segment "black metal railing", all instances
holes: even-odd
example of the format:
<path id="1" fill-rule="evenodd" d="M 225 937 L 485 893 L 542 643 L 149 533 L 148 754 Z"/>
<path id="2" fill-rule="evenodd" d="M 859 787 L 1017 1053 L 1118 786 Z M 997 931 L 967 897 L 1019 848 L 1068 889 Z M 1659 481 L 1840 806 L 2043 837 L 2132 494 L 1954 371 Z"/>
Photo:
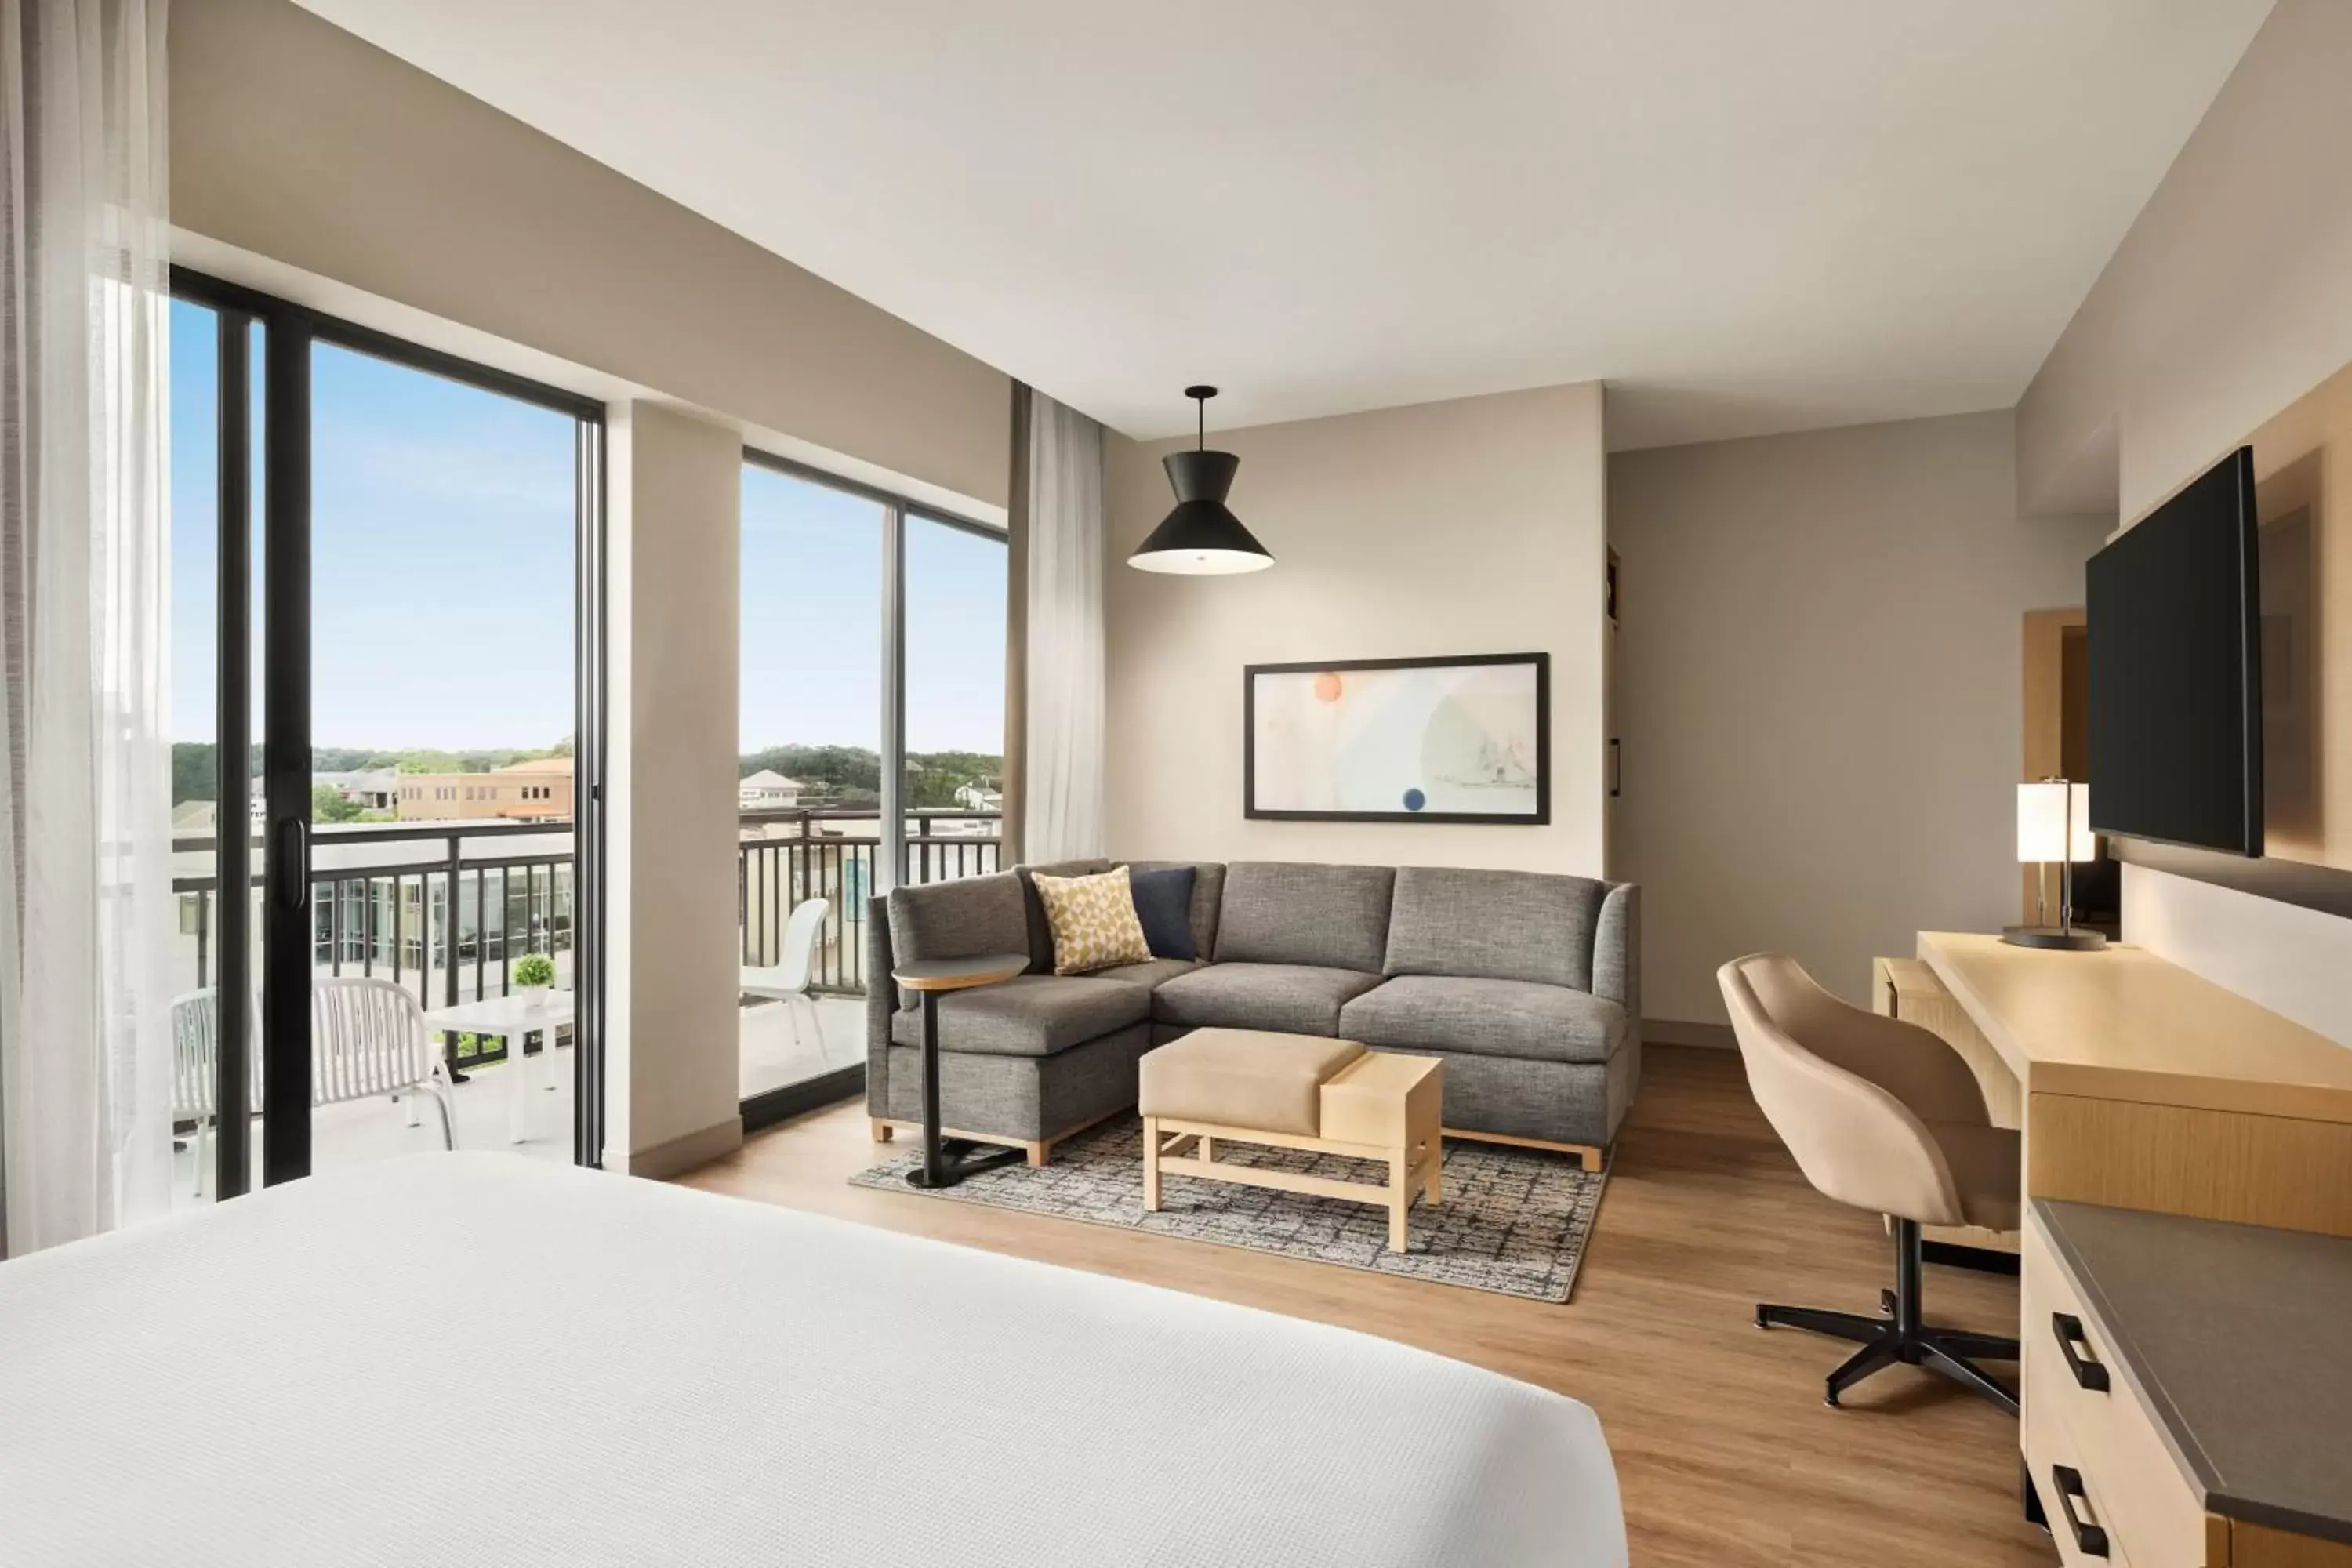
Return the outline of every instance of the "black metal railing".
<path id="1" fill-rule="evenodd" d="M 882 848 L 881 817 L 871 809 L 779 809 L 741 812 L 739 822 L 738 911 L 744 964 L 766 966 L 781 963 L 782 936 L 791 910 L 807 898 L 824 898 L 830 906 L 812 967 L 812 990 L 856 995 L 864 992 L 866 903 L 876 885 L 874 868 Z M 908 812 L 899 880 L 903 884 L 939 882 L 992 873 L 1002 868 L 1001 812 L 943 810 Z"/>
<path id="2" fill-rule="evenodd" d="M 498 841 L 570 833 L 569 819 L 314 828 L 312 873 L 313 968 L 318 974 L 382 976 L 413 990 L 426 1010 L 511 992 L 513 961 L 534 951 L 560 959 L 572 951 L 575 919 L 573 859 L 570 852 L 465 853 Z M 183 934 L 193 938 L 194 988 L 212 985 L 217 967 L 212 943 L 221 880 L 217 875 L 175 876 L 173 887 L 183 901 Z M 454 1041 L 454 1054 L 464 1063 L 496 1061 L 504 1056 L 503 1041 L 466 1035 Z M 319 855 L 373 846 L 388 846 L 384 864 L 321 868 Z M 212 835 L 174 837 L 174 852 L 212 851 L 218 870 L 219 842 Z M 248 878 L 247 898 L 257 898 L 263 880 L 257 870 Z M 440 852 L 428 859 L 414 853 L 427 845 Z M 257 910 L 248 930 L 263 926 Z"/>
<path id="3" fill-rule="evenodd" d="M 313 965 L 320 975 L 378 975 L 412 989 L 427 1010 L 510 992 L 513 961 L 536 951 L 559 958 L 572 952 L 576 917 L 574 866 L 571 853 L 530 848 L 529 839 L 570 833 L 570 820 L 502 821 L 320 826 L 313 837 Z M 865 922 L 881 844 L 881 818 L 870 809 L 740 812 L 737 894 L 742 963 L 769 966 L 782 962 L 782 933 L 792 909 L 809 897 L 825 898 L 830 907 L 813 965 L 814 990 L 859 995 L 866 989 Z M 908 812 L 899 880 L 908 885 L 991 874 L 1002 868 L 1001 813 L 957 810 Z M 174 837 L 174 852 L 211 852 L 215 873 L 174 877 L 183 903 L 183 936 L 193 942 L 194 989 L 215 983 L 219 840 L 205 835 Z M 503 1043 L 464 1036 L 456 1044 L 461 1062 L 499 1060 Z M 382 864 L 320 866 L 320 857 L 381 846 Z M 247 879 L 247 897 L 258 899 L 263 880 L 257 868 Z M 262 929 L 258 910 L 247 929 Z"/>

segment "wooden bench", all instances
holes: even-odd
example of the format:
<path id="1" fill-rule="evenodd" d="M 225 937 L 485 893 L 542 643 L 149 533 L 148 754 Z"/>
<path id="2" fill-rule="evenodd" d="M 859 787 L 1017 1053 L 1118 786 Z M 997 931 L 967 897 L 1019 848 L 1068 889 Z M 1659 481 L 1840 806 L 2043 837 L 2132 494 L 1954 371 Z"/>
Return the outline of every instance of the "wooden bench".
<path id="1" fill-rule="evenodd" d="M 1144 1208 L 1160 1211 L 1162 1175 L 1169 1173 L 1383 1206 L 1390 1210 L 1390 1248 L 1408 1251 L 1407 1214 L 1416 1194 L 1433 1206 L 1442 1200 L 1443 1062 L 1433 1058 L 1369 1051 L 1356 1042 L 1275 1032 L 1208 1028 L 1147 1053 L 1140 1065 L 1139 1100 L 1144 1125 Z M 1223 1140 L 1381 1162 L 1387 1166 L 1387 1180 L 1378 1184 L 1217 1161 L 1215 1145 Z"/>

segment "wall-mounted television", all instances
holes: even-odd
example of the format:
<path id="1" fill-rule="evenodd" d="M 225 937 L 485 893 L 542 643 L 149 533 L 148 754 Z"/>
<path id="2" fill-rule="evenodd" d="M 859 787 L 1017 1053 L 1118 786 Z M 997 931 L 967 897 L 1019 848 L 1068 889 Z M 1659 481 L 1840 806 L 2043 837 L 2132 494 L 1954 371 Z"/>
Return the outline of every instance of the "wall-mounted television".
<path id="1" fill-rule="evenodd" d="M 2087 568 L 2089 796 L 2093 827 L 2102 833 L 2258 857 L 2263 847 L 2263 760 L 2257 516 L 2252 447 L 2241 447 L 2094 555 Z"/>

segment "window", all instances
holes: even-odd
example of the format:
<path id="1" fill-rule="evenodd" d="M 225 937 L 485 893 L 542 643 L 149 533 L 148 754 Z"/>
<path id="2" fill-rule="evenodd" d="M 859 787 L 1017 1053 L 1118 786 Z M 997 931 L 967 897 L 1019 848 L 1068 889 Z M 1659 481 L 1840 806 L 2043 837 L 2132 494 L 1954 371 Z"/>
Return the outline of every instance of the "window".
<path id="1" fill-rule="evenodd" d="M 596 756 L 600 666 L 596 601 L 575 587 L 598 579 L 602 405 L 175 268 L 172 311 L 175 879 L 197 908 L 174 986 L 174 1026 L 207 1004 L 224 1050 L 259 1038 L 249 1068 L 211 1089 L 255 1111 L 215 1116 L 209 1138 L 183 1138 L 177 1176 L 193 1190 L 200 1163 L 226 1194 L 443 1135 L 357 1100 L 320 1104 L 321 1063 L 350 1041 L 310 1005 L 312 987 L 352 973 L 390 981 L 428 1010 L 505 990 L 504 954 L 481 951 L 485 895 L 511 901 L 546 951 L 578 958 L 577 1116 L 530 1134 L 556 1156 L 599 1152 L 594 924 L 573 948 L 572 871 L 597 868 L 595 824 L 544 824 L 541 838 L 488 843 L 413 821 L 457 791 L 391 773 L 452 773 L 536 755 Z M 247 902 L 245 845 L 285 845 L 291 827 L 312 827 L 309 876 Z M 473 1121 L 501 1121 L 503 1091 L 475 1091 Z M 234 846 L 236 876 L 216 889 L 215 840 Z M 175 1121 L 202 1123 L 209 1096 L 175 1100 Z M 479 1042 L 460 1031 L 446 1041 L 449 1058 L 479 1056 Z M 249 685 L 250 700 L 216 700 Z"/>
<path id="2" fill-rule="evenodd" d="M 761 1100 L 787 1114 L 775 1092 L 863 1061 L 863 1013 L 846 998 L 865 990 L 865 923 L 871 895 L 898 882 L 945 879 L 995 870 L 1000 841 L 1007 552 L 1003 531 L 748 452 L 741 489 L 739 906 L 742 964 L 784 967 L 793 909 L 814 898 L 826 900 L 825 921 L 814 932 L 808 996 L 759 1002 L 740 1009 L 740 1082 L 750 1125 L 761 1124 Z"/>
<path id="3" fill-rule="evenodd" d="M 905 521 L 905 748 L 908 834 L 906 846 L 906 879 L 914 883 L 949 879 L 996 870 L 1002 802 L 1007 552 L 1003 534 L 910 512 Z"/>

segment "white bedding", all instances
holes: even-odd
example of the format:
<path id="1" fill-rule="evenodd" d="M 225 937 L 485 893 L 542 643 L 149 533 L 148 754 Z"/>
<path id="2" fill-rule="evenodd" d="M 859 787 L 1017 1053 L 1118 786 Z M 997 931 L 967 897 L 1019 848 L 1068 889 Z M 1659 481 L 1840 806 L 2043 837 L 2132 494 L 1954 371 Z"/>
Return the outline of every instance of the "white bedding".
<path id="1" fill-rule="evenodd" d="M 0 1565 L 322 1567 L 331 1564 L 1013 1564 L 1619 1565 L 1628 1559 L 1613 1469 L 1595 1416 L 1581 1404 L 1464 1364 L 1335 1328 L 807 1215 L 499 1154 L 420 1155 L 298 1182 L 203 1214 L 0 1265 Z"/>

